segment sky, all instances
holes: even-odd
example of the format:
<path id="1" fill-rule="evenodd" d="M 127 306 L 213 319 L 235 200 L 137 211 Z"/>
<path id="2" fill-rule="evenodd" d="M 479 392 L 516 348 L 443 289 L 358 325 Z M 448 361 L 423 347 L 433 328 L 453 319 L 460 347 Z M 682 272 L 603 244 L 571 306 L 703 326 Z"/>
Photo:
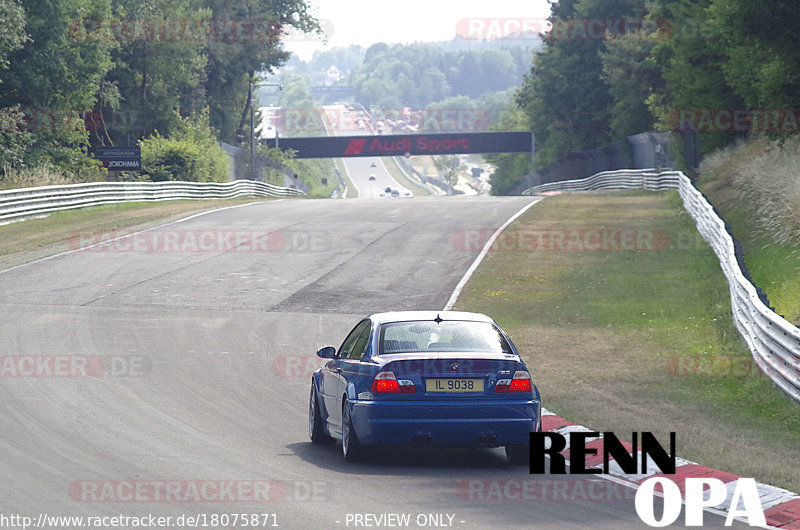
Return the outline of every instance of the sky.
<path id="1" fill-rule="evenodd" d="M 285 48 L 305 60 L 309 60 L 315 51 L 356 44 L 365 47 L 377 42 L 396 43 L 426 42 L 452 39 L 457 33 L 482 28 L 487 32 L 500 32 L 522 26 L 534 28 L 549 16 L 549 4 L 547 0 L 374 0 L 307 0 L 311 14 L 320 20 L 322 26 L 327 29 L 328 39 L 326 44 L 319 38 L 289 36 L 284 42 Z"/>

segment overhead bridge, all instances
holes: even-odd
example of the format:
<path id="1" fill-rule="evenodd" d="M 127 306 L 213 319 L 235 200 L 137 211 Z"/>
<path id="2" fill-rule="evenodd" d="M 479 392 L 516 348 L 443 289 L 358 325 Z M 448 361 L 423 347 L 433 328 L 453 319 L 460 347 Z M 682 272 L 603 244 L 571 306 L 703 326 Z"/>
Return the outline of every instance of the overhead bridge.
<path id="1" fill-rule="evenodd" d="M 295 158 L 330 158 L 353 157 L 398 156 L 515 153 L 533 153 L 533 134 L 528 131 L 508 132 L 443 133 L 347 136 L 311 137 L 279 138 L 279 147 L 284 150 L 290 149 L 295 151 Z M 267 139 L 267 146 L 275 148 L 275 138 Z"/>

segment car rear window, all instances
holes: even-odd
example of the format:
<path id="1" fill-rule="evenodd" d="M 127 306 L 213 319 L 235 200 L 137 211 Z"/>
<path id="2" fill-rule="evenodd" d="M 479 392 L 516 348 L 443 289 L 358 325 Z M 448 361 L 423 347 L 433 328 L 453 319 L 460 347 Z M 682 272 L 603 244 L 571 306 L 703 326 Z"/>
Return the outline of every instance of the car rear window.
<path id="1" fill-rule="evenodd" d="M 433 321 L 410 321 L 384 324 L 381 329 L 380 350 L 382 354 L 420 352 L 447 352 L 451 351 L 466 352 L 504 353 L 513 353 L 509 344 L 493 324 L 486 322 L 448 321 L 437 322 Z"/>

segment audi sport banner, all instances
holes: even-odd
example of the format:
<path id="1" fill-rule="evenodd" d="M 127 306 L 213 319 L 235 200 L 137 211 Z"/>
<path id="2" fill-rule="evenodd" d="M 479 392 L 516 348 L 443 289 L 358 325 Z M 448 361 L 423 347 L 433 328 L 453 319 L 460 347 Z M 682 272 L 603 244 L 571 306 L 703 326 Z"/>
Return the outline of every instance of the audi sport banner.
<path id="1" fill-rule="evenodd" d="M 532 132 L 486 132 L 484 133 L 449 133 L 321 137 L 279 138 L 279 146 L 281 150 L 295 149 L 297 158 L 361 157 L 384 156 L 461 154 L 478 153 L 488 154 L 495 153 L 530 153 L 532 149 Z M 275 139 L 267 139 L 268 147 L 275 147 Z"/>

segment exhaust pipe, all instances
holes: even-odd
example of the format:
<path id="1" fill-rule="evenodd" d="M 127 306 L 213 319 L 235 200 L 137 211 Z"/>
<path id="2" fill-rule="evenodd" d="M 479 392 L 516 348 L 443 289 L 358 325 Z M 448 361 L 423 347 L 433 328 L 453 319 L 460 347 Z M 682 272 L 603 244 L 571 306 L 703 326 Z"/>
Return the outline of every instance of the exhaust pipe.
<path id="1" fill-rule="evenodd" d="M 488 435 L 484 434 L 478 436 L 478 443 L 482 446 L 486 447 L 487 446 L 497 446 L 497 436 L 493 434 Z"/>
<path id="2" fill-rule="evenodd" d="M 428 446 L 433 444 L 434 438 L 430 435 L 415 435 L 413 438 L 413 442 L 418 445 Z"/>

